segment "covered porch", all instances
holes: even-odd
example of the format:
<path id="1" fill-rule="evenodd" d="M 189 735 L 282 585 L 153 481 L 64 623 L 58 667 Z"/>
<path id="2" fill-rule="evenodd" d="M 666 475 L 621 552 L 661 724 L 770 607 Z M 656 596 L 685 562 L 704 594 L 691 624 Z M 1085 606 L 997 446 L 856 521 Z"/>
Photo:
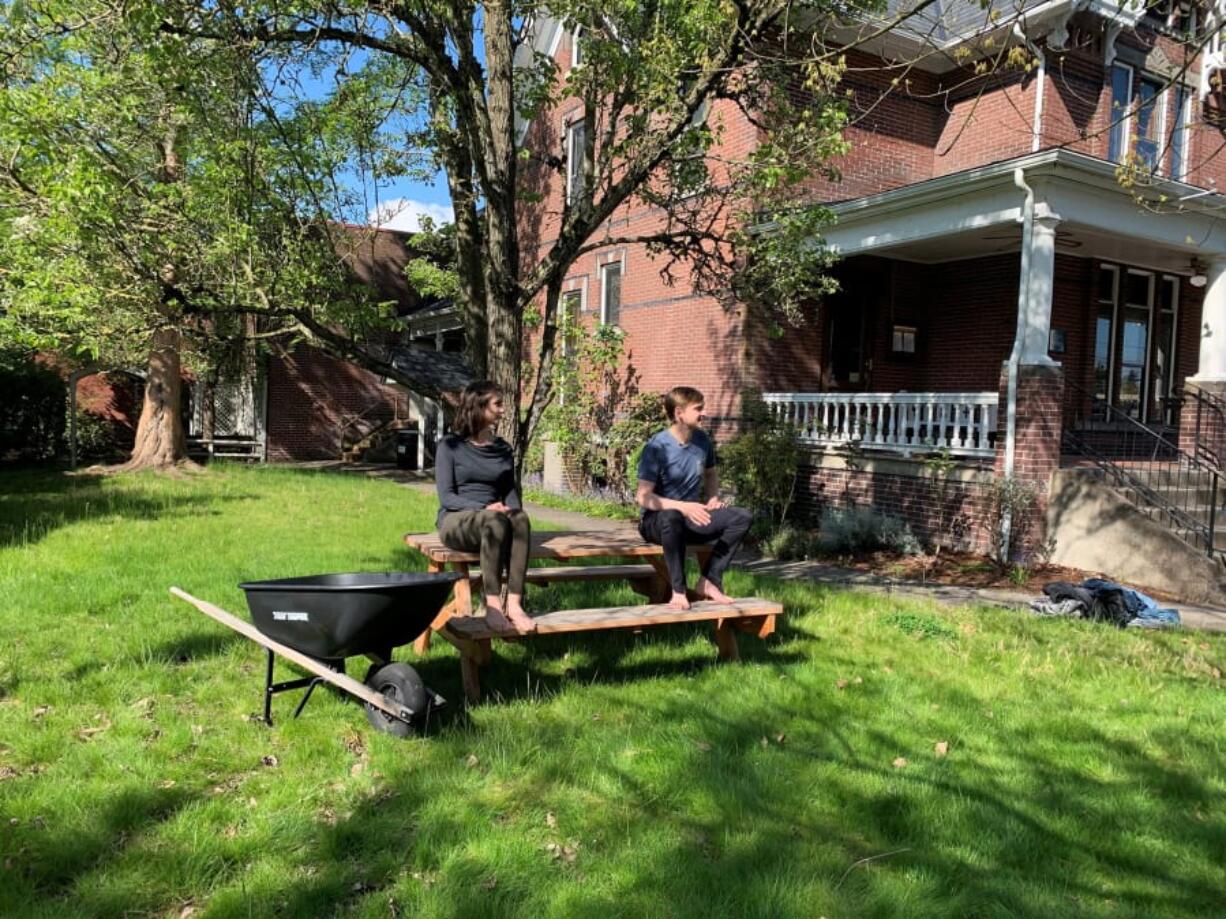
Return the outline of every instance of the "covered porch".
<path id="1" fill-rule="evenodd" d="M 837 269 L 842 291 L 821 304 L 817 325 L 791 343 L 762 384 L 774 412 L 798 424 L 802 439 L 818 448 L 855 444 L 863 449 L 905 455 L 944 449 L 969 461 L 993 461 L 1006 444 L 1004 423 L 1009 411 L 1006 364 L 1013 353 L 1020 375 L 1056 380 L 1057 391 L 1036 403 L 1014 402 L 1016 423 L 1058 441 L 1072 427 L 1110 451 L 1115 431 L 1139 423 L 1178 444 L 1184 384 L 1210 389 L 1226 383 L 1226 235 L 1216 217 L 1226 197 L 1158 178 L 1141 192 L 1120 187 L 1113 164 L 1061 150 L 1047 151 L 833 206 L 839 222 L 826 233 L 827 243 L 845 257 Z"/>

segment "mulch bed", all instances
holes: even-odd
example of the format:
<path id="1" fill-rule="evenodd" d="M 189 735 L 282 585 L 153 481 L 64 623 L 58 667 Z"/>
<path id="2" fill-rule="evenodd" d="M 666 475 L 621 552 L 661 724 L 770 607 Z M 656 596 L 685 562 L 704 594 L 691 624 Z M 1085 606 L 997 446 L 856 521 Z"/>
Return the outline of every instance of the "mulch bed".
<path id="1" fill-rule="evenodd" d="M 987 557 L 971 553 L 946 550 L 935 557 L 927 555 L 907 556 L 885 550 L 857 556 L 822 559 L 829 562 L 892 578 L 973 588 L 1007 589 L 1040 596 L 1044 585 L 1057 580 L 1078 584 L 1090 576 L 1115 580 L 1110 574 L 1086 571 L 1053 564 L 1027 569 L 1025 581 L 1014 580 L 1009 569 L 1003 569 Z M 1148 588 L 1139 588 L 1159 601 L 1171 602 L 1174 598 Z"/>

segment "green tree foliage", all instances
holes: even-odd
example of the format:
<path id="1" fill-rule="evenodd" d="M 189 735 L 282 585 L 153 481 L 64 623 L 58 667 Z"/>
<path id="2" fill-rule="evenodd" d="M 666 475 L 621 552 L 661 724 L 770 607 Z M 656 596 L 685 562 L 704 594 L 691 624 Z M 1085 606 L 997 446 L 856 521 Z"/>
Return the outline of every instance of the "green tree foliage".
<path id="1" fill-rule="evenodd" d="M 6 89 L 0 97 L 0 339 L 117 367 L 148 367 L 150 382 L 132 463 L 161 465 L 183 456 L 178 379 L 182 364 L 200 370 L 217 363 L 239 340 L 278 336 L 301 336 L 391 376 L 399 375 L 371 345 L 373 335 L 396 324 L 393 310 L 360 285 L 346 266 L 369 240 L 335 222 L 364 207 L 361 195 L 336 180 L 340 173 L 369 163 L 388 108 L 412 104 L 398 76 L 380 62 L 357 68 L 328 99 L 288 108 L 281 103 L 280 60 L 250 44 L 167 35 L 154 11 L 93 0 L 0 0 L 0 68 Z M 338 75 L 351 66 L 346 60 L 320 57 L 318 63 Z"/>
<path id="2" fill-rule="evenodd" d="M 598 245 L 644 244 L 668 275 L 683 269 L 703 290 L 761 298 L 786 319 L 799 316 L 801 299 L 829 287 L 822 274 L 827 258 L 813 236 L 828 216 L 820 210 L 793 210 L 800 181 L 830 171 L 829 159 L 843 150 L 844 99 L 833 90 L 843 67 L 840 55 L 810 43 L 842 17 L 857 15 L 858 6 L 819 0 L 693 0 L 612 5 L 583 0 L 499 2 L 285 3 L 262 0 L 240 6 L 193 0 L 136 0 L 131 14 L 157 22 L 168 36 L 261 50 L 278 60 L 279 109 L 291 118 L 317 104 L 318 80 L 305 79 L 340 58 L 361 63 L 361 72 L 383 65 L 421 106 L 378 110 L 370 123 L 370 157 L 385 178 L 415 167 L 418 154 L 443 171 L 455 211 L 453 275 L 415 276 L 438 290 L 450 290 L 464 325 L 472 369 L 525 396 L 506 424 L 521 453 L 552 399 L 562 283 L 577 259 Z M 520 249 L 522 229 L 538 217 L 543 188 L 572 168 L 552 149 L 521 145 L 521 130 L 557 121 L 562 109 L 582 111 L 585 140 L 574 167 L 583 177 L 564 207 L 556 235 Z M 713 158 L 710 153 L 724 138 L 725 125 L 708 111 L 727 100 L 752 117 L 758 141 L 753 149 Z M 582 65 L 563 79 L 543 37 L 557 21 L 579 30 Z M 613 237 L 607 223 L 619 208 L 637 202 L 658 208 L 663 220 L 643 233 Z M 398 118 L 399 132 L 376 130 L 379 111 Z M 535 335 L 525 340 L 525 317 L 535 309 L 542 319 Z M 339 95 L 356 76 L 348 73 L 335 90 Z"/>
<path id="3" fill-rule="evenodd" d="M 744 431 L 722 448 L 720 454 L 723 477 L 735 493 L 737 503 L 754 511 L 758 521 L 756 527 L 761 535 L 774 531 L 787 521 L 795 490 L 801 450 L 794 427 L 775 417 L 754 393 L 746 393 L 742 400 L 745 422 Z"/>
<path id="4" fill-rule="evenodd" d="M 588 331 L 572 316 L 564 320 L 565 345 L 553 369 L 557 401 L 547 409 L 542 425 L 545 438 L 557 445 L 564 459 L 588 486 L 600 485 L 620 499 L 628 500 L 636 483 L 632 460 L 651 434 L 666 424 L 659 395 L 640 392 L 634 367 L 624 365 L 623 332 L 616 325 L 598 325 Z"/>

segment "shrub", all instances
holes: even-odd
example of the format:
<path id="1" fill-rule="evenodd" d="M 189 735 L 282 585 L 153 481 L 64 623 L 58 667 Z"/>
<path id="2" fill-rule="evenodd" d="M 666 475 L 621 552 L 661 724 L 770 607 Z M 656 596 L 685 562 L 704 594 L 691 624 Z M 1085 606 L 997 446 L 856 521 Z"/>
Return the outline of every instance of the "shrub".
<path id="1" fill-rule="evenodd" d="M 763 554 L 781 560 L 805 560 L 812 554 L 813 540 L 809 533 L 786 522 L 764 539 L 760 546 Z"/>
<path id="2" fill-rule="evenodd" d="M 822 552 L 829 554 L 846 554 L 885 549 L 898 552 L 905 555 L 919 555 L 923 549 L 905 521 L 870 508 L 858 507 L 849 509 L 827 508 L 823 511 L 818 539 L 818 546 Z"/>
<path id="3" fill-rule="evenodd" d="M 557 444 L 566 464 L 591 488 L 603 488 L 622 498 L 632 494 L 637 469 L 630 459 L 664 422 L 659 396 L 638 391 L 637 373 L 632 366 L 622 367 L 624 333 L 617 326 L 601 325 L 589 332 L 564 327 L 562 331 L 575 343 L 572 352 L 558 357 L 553 376 L 557 400 L 549 408 L 542 422 L 542 437 Z"/>
<path id="4" fill-rule="evenodd" d="M 721 478 L 736 496 L 737 503 L 753 511 L 766 540 L 786 522 L 793 501 L 801 451 L 794 427 L 773 417 L 755 393 L 745 393 L 742 400 L 745 431 L 720 448 Z"/>
<path id="5" fill-rule="evenodd" d="M 1024 559 L 1026 546 L 1037 521 L 1035 511 L 1038 499 L 1037 489 L 1030 482 L 1014 477 L 1005 477 L 993 481 L 988 488 L 988 519 L 993 556 L 1002 567 L 1008 566 L 1012 561 Z M 1010 521 L 1010 528 L 1006 538 L 1003 525 L 1006 516 Z"/>
<path id="6" fill-rule="evenodd" d="M 62 450 L 64 438 L 66 386 L 57 373 L 36 363 L 26 354 L 7 352 L 0 354 L 0 391 L 5 395 L 0 401 L 0 458 L 39 460 L 53 458 Z"/>

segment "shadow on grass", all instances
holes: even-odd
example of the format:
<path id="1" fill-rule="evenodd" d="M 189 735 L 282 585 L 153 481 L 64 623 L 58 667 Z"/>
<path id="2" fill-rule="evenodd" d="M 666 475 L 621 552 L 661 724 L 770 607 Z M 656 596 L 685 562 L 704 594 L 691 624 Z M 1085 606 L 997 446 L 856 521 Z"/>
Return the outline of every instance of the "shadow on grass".
<path id="1" fill-rule="evenodd" d="M 233 494 L 152 494 L 105 488 L 106 475 L 49 473 L 44 471 L 10 471 L 0 475 L 0 547 L 37 543 L 56 530 L 83 521 L 104 518 L 119 518 L 126 521 L 156 519 L 172 515 L 207 512 L 208 506 L 218 503 L 252 499 L 253 495 Z"/>
<path id="2" fill-rule="evenodd" d="M 583 844 L 573 865 L 549 855 L 536 811 L 507 827 L 484 799 L 457 800 L 456 774 L 488 768 L 417 769 L 409 755 L 387 772 L 385 794 L 370 797 L 334 826 L 318 821 L 293 843 L 313 871 L 263 891 L 255 910 L 294 916 L 415 913 L 406 896 L 429 903 L 429 914 L 471 916 L 549 913 L 610 916 L 815 915 L 898 916 L 1209 915 L 1220 902 L 1220 890 L 1175 858 L 1154 858 L 1120 840 L 1132 818 L 1115 807 L 1106 820 L 1095 812 L 1121 786 L 1147 784 L 1171 799 L 1151 833 L 1180 841 L 1183 851 L 1210 865 L 1224 843 L 1221 822 L 1188 825 L 1184 811 L 1213 805 L 1214 789 L 1134 744 L 1083 726 L 1067 742 L 1092 744 L 1112 764 L 1112 780 L 1089 780 L 1081 767 L 1035 753 L 1020 729 L 1001 739 L 1024 784 L 999 782 L 1000 770 L 949 761 L 901 771 L 871 755 L 841 727 L 839 705 L 818 696 L 809 710 L 781 713 L 809 724 L 803 737 L 762 745 L 763 717 L 774 700 L 747 703 L 735 686 L 703 699 L 641 695 L 635 704 L 646 722 L 684 722 L 706 745 L 681 748 L 643 774 L 610 756 L 569 769 L 565 757 L 524 762 L 518 790 L 543 812 L 553 800 L 592 800 L 577 832 L 562 824 L 556 838 L 582 832 Z M 544 716 L 529 726 L 536 750 L 568 750 L 574 726 Z M 478 844 L 488 834 L 500 834 L 516 851 L 509 864 Z M 888 732 L 874 732 L 871 747 L 897 748 L 906 741 Z M 617 789 L 615 804 L 592 798 L 593 788 Z M 1086 826 L 1056 818 L 1087 813 Z M 238 903 L 216 915 L 240 915 Z M 679 807 L 678 798 L 704 804 Z M 797 781 L 780 785 L 781 773 Z M 943 815 L 956 826 L 944 831 Z"/>

